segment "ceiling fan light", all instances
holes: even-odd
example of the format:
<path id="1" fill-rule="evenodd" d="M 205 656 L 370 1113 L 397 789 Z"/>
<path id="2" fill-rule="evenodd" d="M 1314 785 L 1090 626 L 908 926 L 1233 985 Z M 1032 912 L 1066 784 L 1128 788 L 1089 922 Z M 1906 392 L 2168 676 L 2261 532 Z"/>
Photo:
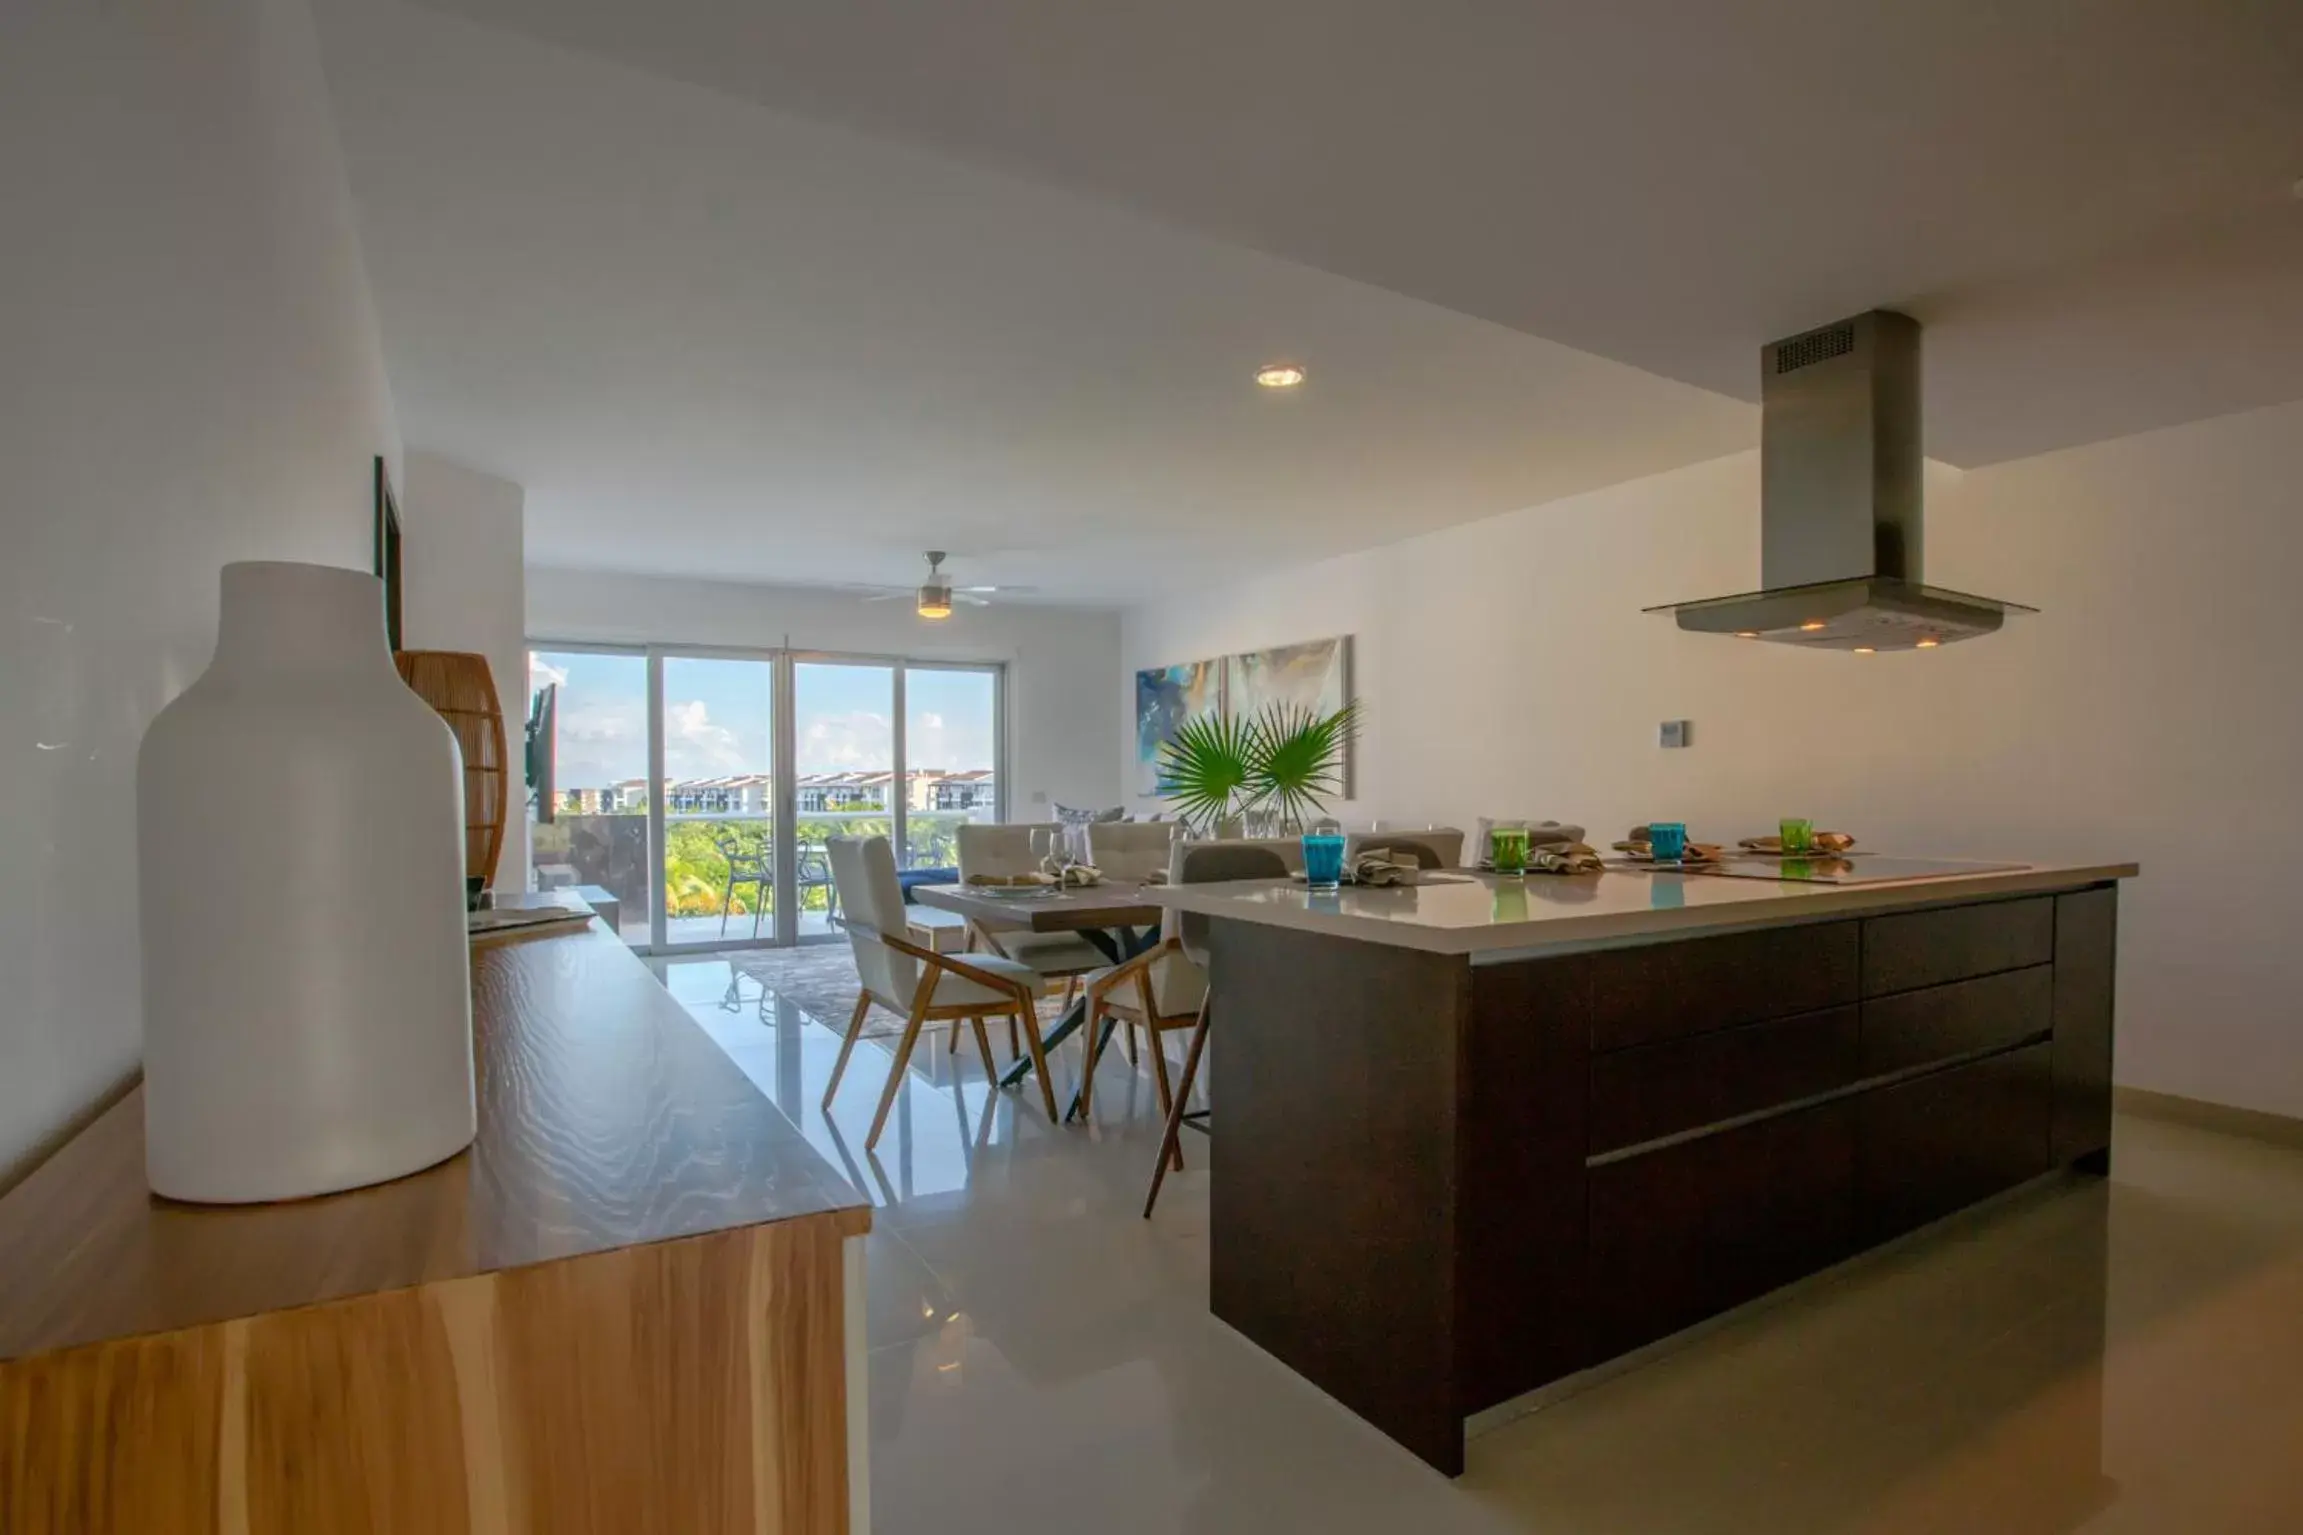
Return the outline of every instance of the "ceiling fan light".
<path id="1" fill-rule="evenodd" d="M 930 620 L 941 620 L 949 617 L 953 610 L 949 586 L 923 585 L 917 592 L 916 612 L 919 617 Z"/>

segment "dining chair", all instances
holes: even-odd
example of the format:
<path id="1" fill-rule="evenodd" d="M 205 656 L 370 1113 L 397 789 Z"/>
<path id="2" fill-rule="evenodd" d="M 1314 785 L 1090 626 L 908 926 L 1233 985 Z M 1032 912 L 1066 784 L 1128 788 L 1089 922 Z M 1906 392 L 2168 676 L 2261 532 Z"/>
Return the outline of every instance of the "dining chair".
<path id="1" fill-rule="evenodd" d="M 1180 1080 L 1175 1085 L 1143 1213 L 1149 1219 L 1169 1167 L 1181 1168 L 1180 1130 L 1187 1121 L 1205 1120 L 1206 1112 L 1192 1113 L 1189 1109 L 1190 1095 L 1201 1065 L 1213 1015 L 1213 990 L 1206 985 L 1210 920 L 1204 915 L 1171 911 L 1173 952 L 1203 976 L 1196 1017 Z M 1281 852 L 1259 842 L 1179 844 L 1170 879 L 1178 884 L 1285 878 L 1289 871 Z M 1157 1058 L 1162 1054 L 1156 1026 L 1149 1045 Z M 1170 937 L 1164 930 L 1162 943 L 1155 955 L 1169 949 Z M 1156 1066 L 1164 1072 L 1164 1058 Z"/>
<path id="2" fill-rule="evenodd" d="M 1109 880 L 1142 883 L 1167 876 L 1177 823 L 1156 821 L 1152 822 L 1108 822 L 1091 824 L 1087 829 L 1089 861 Z"/>
<path id="3" fill-rule="evenodd" d="M 1076 933 L 1004 930 L 973 923 L 970 934 L 989 952 L 1026 964 L 1043 978 L 1067 982 L 1063 1000 L 1068 1005 L 1079 979 L 1110 964 L 1105 954 Z M 1061 834 L 1056 823 L 962 824 L 955 827 L 958 865 L 963 886 L 976 874 L 1010 877 L 1038 869 L 1032 844 L 1035 833 Z"/>
<path id="4" fill-rule="evenodd" d="M 728 876 L 723 896 L 720 935 L 724 938 L 733 894 L 740 885 L 752 888 L 751 906 L 754 923 L 752 936 L 757 939 L 766 904 L 765 895 L 773 879 L 766 844 L 749 850 L 731 833 L 723 831 L 713 836 L 715 847 L 728 865 Z"/>
<path id="5" fill-rule="evenodd" d="M 1107 1017 L 1117 1024 L 1130 1067 L 1141 1065 L 1136 1039 L 1139 1028 L 1149 1035 L 1154 1047 L 1154 1070 L 1162 1116 L 1169 1111 L 1172 1095 L 1165 1056 L 1158 1046 L 1162 1030 L 1193 1026 L 1205 991 L 1205 972 L 1180 951 L 1177 913 L 1164 914 L 1160 943 L 1123 963 L 1087 978 L 1085 1070 L 1077 1107 L 1084 1122 L 1092 1111 L 1093 1076 L 1105 1041 L 1100 1025 Z M 1161 873 L 1166 882 L 1177 882 L 1187 850 L 1215 844 L 1186 844 L 1171 831 Z M 1233 847 L 1249 845 L 1236 839 L 1223 845 Z"/>
<path id="6" fill-rule="evenodd" d="M 1380 831 L 1353 835 L 1347 845 L 1347 861 L 1355 861 L 1364 854 L 1378 852 L 1412 854 L 1420 869 L 1440 869 L 1456 867 L 1461 863 L 1465 837 L 1459 828 L 1430 828 L 1413 832 Z"/>
<path id="7" fill-rule="evenodd" d="M 821 1103 L 828 1112 L 869 1011 L 875 1003 L 907 1019 L 865 1145 L 867 1152 L 875 1146 L 902 1085 L 917 1038 L 926 1022 L 968 1020 L 988 1078 L 997 1079 L 983 1019 L 1003 1016 L 1024 1031 L 1051 1124 L 1060 1122 L 1035 1008 L 1042 984 L 1039 974 L 1023 962 L 991 954 L 941 955 L 901 937 L 907 926 L 892 849 L 885 835 L 866 838 L 832 837 L 825 844 L 862 988 Z"/>

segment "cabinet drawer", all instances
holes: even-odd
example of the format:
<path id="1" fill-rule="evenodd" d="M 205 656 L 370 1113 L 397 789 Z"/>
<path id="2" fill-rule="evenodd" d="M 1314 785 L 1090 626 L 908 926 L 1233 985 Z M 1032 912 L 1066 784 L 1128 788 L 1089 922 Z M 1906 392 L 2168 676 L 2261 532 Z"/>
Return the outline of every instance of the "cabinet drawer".
<path id="1" fill-rule="evenodd" d="M 1868 919 L 1862 923 L 1862 995 L 1866 997 L 1946 983 L 2001 971 L 2052 962 L 2054 951 L 2054 897 L 1977 904 Z"/>
<path id="2" fill-rule="evenodd" d="M 1614 1052 L 1594 1059 L 1591 1069 L 1590 1144 L 1593 1155 L 1719 1122 L 1825 1092 L 1855 1080 L 1858 1055 L 1858 1010 L 1850 1006 Z"/>
<path id="3" fill-rule="evenodd" d="M 1650 1342 L 1837 1261 L 1851 1250 L 1853 1237 L 1853 1118 L 1849 1101 L 1840 1101 L 1592 1169 L 1588 1179 L 1590 1289 L 1597 1359 Z"/>
<path id="4" fill-rule="evenodd" d="M 2047 1171 L 2051 1167 L 2052 1073 L 2049 1044 L 2043 1043 L 1849 1099 L 1857 1107 L 1857 1201 L 1865 1243 L 1884 1241 Z"/>
<path id="5" fill-rule="evenodd" d="M 1592 984 L 1592 1049 L 1605 1051 L 1820 1010 L 1857 1000 L 1859 927 L 1853 921 L 1783 928 L 1600 952 L 1590 955 Z"/>
<path id="6" fill-rule="evenodd" d="M 2052 1029 L 2055 967 L 2043 965 L 1865 1001 L 1862 1007 L 1860 1075 L 1870 1078 L 1974 1052 L 2013 1046 Z"/>

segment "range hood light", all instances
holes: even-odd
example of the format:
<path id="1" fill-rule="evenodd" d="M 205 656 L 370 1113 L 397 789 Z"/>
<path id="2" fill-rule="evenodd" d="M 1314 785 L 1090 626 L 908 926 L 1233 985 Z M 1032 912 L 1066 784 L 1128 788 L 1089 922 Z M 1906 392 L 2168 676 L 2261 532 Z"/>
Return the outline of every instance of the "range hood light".
<path id="1" fill-rule="evenodd" d="M 1741 639 L 1754 640 L 1762 638 L 1757 630 L 1743 630 L 1736 633 L 1735 637 Z"/>
<path id="2" fill-rule="evenodd" d="M 1865 646 L 1854 647 L 1853 653 L 1863 655 L 1875 654 L 1875 647 Z"/>
<path id="3" fill-rule="evenodd" d="M 1825 630 L 1828 626 L 1826 621 L 1818 619 L 1813 619 L 1802 622 L 1799 627 L 1802 632 L 1813 632 Z"/>
<path id="4" fill-rule="evenodd" d="M 1917 640 L 1915 648 L 1920 649 L 1927 649 L 1938 648 L 1942 642 L 1937 638 L 1931 636 Z"/>

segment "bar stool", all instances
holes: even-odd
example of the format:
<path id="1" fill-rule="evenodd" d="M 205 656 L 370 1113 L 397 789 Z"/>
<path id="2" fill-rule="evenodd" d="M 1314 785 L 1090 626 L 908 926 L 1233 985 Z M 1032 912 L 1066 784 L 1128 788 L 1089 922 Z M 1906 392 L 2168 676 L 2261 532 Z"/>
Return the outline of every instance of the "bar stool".
<path id="1" fill-rule="evenodd" d="M 1210 842 L 1177 845 L 1171 882 L 1181 884 L 1287 878 L 1287 862 L 1275 848 L 1250 843 Z M 1213 991 L 1211 986 L 1201 1001 L 1180 1080 L 1175 1088 L 1143 1213 L 1149 1219 L 1170 1165 L 1181 1168 L 1180 1130 L 1187 1121 L 1204 1130 L 1207 1111 L 1191 1112 L 1188 1103 L 1203 1057 L 1213 1014 Z M 1208 972 L 1210 919 L 1203 915 L 1170 910 L 1168 917 L 1183 957 L 1204 974 Z M 1152 1035 L 1152 1048 L 1159 1048 L 1157 1031 Z"/>

